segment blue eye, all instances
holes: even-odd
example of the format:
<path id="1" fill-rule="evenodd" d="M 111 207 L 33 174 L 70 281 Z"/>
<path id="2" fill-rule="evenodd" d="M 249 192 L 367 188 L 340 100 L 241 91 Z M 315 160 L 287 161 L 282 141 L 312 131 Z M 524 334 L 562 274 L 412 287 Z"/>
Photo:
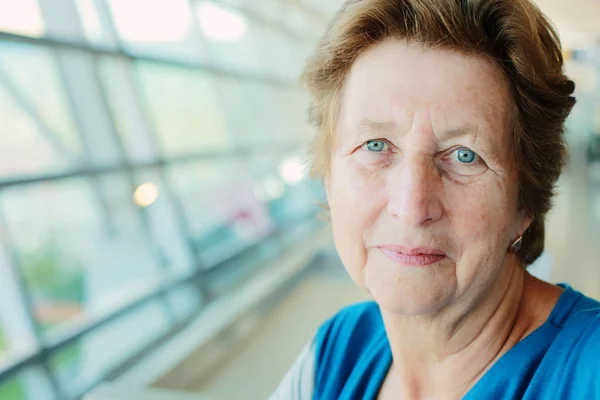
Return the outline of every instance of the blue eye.
<path id="1" fill-rule="evenodd" d="M 469 149 L 466 148 L 462 148 L 455 151 L 456 157 L 456 159 L 460 162 L 464 164 L 471 164 L 476 160 L 478 156 L 476 153 Z"/>
<path id="2" fill-rule="evenodd" d="M 381 152 L 385 150 L 387 145 L 388 144 L 381 140 L 371 140 L 366 143 L 366 145 L 367 149 L 372 152 Z"/>

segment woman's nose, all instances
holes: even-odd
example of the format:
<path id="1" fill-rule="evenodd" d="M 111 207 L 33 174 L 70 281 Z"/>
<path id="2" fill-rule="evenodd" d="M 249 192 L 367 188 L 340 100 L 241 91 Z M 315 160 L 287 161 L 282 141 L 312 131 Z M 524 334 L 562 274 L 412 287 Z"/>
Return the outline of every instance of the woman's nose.
<path id="1" fill-rule="evenodd" d="M 429 224 L 438 220 L 442 217 L 443 209 L 440 194 L 442 179 L 433 160 L 425 156 L 421 156 L 403 160 L 394 168 L 388 171 L 389 175 L 387 180 L 388 192 L 388 211 L 393 217 L 401 219 L 405 223 L 412 226 L 420 226 Z"/>

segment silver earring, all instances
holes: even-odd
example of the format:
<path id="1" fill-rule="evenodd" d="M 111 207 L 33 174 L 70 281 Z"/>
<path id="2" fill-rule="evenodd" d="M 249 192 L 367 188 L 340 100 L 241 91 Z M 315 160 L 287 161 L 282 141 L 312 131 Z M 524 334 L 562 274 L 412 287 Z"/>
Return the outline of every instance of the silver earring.
<path id="1" fill-rule="evenodd" d="M 519 238 L 515 240 L 511 246 L 512 251 L 515 253 L 519 251 L 522 247 L 523 240 L 523 236 L 520 236 Z"/>

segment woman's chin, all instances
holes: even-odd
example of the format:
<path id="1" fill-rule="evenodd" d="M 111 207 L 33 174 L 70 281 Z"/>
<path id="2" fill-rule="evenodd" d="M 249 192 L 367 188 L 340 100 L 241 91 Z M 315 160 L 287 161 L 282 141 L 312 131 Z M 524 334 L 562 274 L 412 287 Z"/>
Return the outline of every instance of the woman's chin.
<path id="1" fill-rule="evenodd" d="M 456 284 L 454 273 L 427 273 L 407 274 L 397 271 L 390 273 L 379 268 L 369 273 L 368 269 L 365 270 L 364 283 L 366 289 L 371 295 L 382 310 L 405 315 L 421 315 L 434 314 L 450 302 L 455 292 Z"/>
<path id="2" fill-rule="evenodd" d="M 445 305 L 449 303 L 448 299 L 443 296 L 423 296 L 416 293 L 406 293 L 401 295 L 394 293 L 383 293 L 370 291 L 374 300 L 382 310 L 394 314 L 410 316 L 417 316 L 432 315 L 438 313 Z"/>

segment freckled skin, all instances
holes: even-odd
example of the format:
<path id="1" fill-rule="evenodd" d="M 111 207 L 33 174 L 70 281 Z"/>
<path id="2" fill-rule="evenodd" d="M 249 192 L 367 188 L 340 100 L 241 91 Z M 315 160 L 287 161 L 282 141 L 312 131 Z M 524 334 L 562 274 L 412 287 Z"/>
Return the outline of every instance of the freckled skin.
<path id="1" fill-rule="evenodd" d="M 510 157 L 509 120 L 510 89 L 502 72 L 486 60 L 443 49 L 425 50 L 417 44 L 388 40 L 361 55 L 352 68 L 345 87 L 335 147 L 331 152 L 331 168 L 326 184 L 336 247 L 347 270 L 356 283 L 370 293 L 382 308 L 392 312 L 410 315 L 435 315 L 450 306 L 472 304 L 481 300 L 501 274 L 507 273 L 507 250 L 513 240 L 525 231 L 531 220 L 517 209 L 518 190 L 514 160 Z M 388 244 L 416 247 L 435 247 L 447 253 L 445 260 L 426 268 L 404 267 L 386 257 L 377 247 Z M 464 165 L 449 156 L 454 149 L 465 147 L 479 154 L 481 162 L 476 165 Z M 391 122 L 393 127 L 384 132 L 361 132 L 361 120 Z M 364 145 L 370 140 L 384 140 L 387 151 L 373 153 Z M 474 127 L 464 134 L 450 136 L 445 133 L 465 124 Z"/>

